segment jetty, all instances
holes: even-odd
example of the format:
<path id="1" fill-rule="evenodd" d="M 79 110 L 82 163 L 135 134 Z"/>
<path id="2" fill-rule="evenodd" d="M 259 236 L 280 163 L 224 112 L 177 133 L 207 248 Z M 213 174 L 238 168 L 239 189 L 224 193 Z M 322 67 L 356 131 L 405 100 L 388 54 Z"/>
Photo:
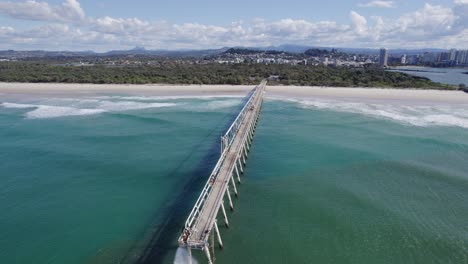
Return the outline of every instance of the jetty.
<path id="1" fill-rule="evenodd" d="M 229 228 L 229 223 L 225 207 L 225 197 L 231 210 L 234 210 L 232 195 L 238 196 L 237 184 L 241 184 L 241 179 L 255 131 L 259 118 L 263 101 L 263 96 L 267 82 L 265 79 L 251 91 L 244 106 L 225 134 L 221 138 L 221 155 L 209 177 L 186 221 L 185 226 L 178 240 L 179 246 L 187 248 L 191 260 L 192 249 L 201 250 L 205 253 L 209 264 L 214 262 L 210 253 L 210 246 L 213 247 L 215 234 L 217 239 L 219 246 L 223 247 L 221 236 L 218 225 L 218 218 L 222 218 L 225 225 Z"/>

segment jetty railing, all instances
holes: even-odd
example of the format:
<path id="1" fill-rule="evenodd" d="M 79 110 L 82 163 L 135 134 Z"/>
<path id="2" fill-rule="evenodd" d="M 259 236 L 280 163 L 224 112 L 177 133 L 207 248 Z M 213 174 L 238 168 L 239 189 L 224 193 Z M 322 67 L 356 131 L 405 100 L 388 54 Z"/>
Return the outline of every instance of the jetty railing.
<path id="1" fill-rule="evenodd" d="M 187 247 L 191 253 L 190 249 L 197 249 L 205 251 L 208 258 L 208 262 L 212 263 L 208 247 L 208 237 L 214 227 L 217 233 L 218 241 L 222 248 L 221 236 L 216 222 L 216 218 L 220 205 L 223 212 L 225 223 L 228 226 L 227 216 L 224 208 L 223 201 L 224 194 L 227 194 L 231 208 L 233 209 L 229 188 L 229 180 L 232 180 L 232 184 L 237 197 L 237 190 L 234 181 L 233 172 L 236 171 L 239 183 L 240 183 L 239 170 L 243 173 L 242 162 L 245 167 L 245 162 L 258 119 L 263 98 L 264 90 L 266 86 L 266 81 L 263 81 L 253 89 L 247 101 L 231 125 L 226 132 L 221 138 L 221 155 L 210 175 L 199 196 L 185 223 L 184 231 L 179 238 L 179 245 Z M 241 132 L 242 136 L 238 136 Z M 235 145 L 234 149 L 231 147 Z"/>

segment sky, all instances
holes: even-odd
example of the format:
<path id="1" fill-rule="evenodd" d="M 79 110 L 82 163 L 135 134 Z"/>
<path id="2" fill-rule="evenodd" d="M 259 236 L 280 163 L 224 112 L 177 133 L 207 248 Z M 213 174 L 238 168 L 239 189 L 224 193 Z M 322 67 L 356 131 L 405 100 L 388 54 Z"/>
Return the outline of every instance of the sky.
<path id="1" fill-rule="evenodd" d="M 237 46 L 260 47 L 289 44 L 330 47 L 375 48 L 446 48 L 468 49 L 468 0 L 319 0 L 233 0 L 229 1 L 217 0 L 199 0 L 195 1 L 169 0 L 22 0 L 4 1 L 0 0 L 0 49 L 29 50 L 39 49 L 50 50 L 91 50 L 99 52 L 144 47 L 148 49 L 206 49 Z"/>

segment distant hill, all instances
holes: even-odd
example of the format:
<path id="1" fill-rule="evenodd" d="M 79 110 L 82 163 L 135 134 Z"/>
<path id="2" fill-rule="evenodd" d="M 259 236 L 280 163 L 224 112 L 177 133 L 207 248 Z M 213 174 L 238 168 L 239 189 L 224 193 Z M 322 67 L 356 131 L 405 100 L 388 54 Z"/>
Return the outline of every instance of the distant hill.
<path id="1" fill-rule="evenodd" d="M 24 51 L 6 50 L 0 51 L 0 58 L 16 58 L 18 59 L 31 58 L 64 57 L 73 57 L 96 56 L 119 56 L 142 55 L 154 56 L 169 57 L 202 57 L 212 55 L 219 54 L 227 50 L 228 48 L 217 49 L 195 50 L 147 50 L 144 48 L 138 47 L 133 49 L 127 50 L 114 50 L 102 53 L 98 53 L 91 51 L 48 51 L 40 50 L 28 51 Z"/>
<path id="2" fill-rule="evenodd" d="M 286 54 L 291 52 L 280 51 L 278 50 L 254 49 L 246 48 L 230 48 L 223 53 L 226 54 L 240 54 L 245 55 L 254 54 L 258 54 L 259 52 L 267 54 L 272 54 L 270 55 L 277 54 Z"/>
<path id="3" fill-rule="evenodd" d="M 129 50 L 115 50 L 100 54 L 103 55 L 148 55 L 168 57 L 202 57 L 212 55 L 219 54 L 227 50 L 228 48 L 215 49 L 195 50 L 147 50 L 144 48 L 136 48 Z"/>
<path id="4" fill-rule="evenodd" d="M 251 54 L 255 54 L 262 50 L 257 49 L 241 48 L 230 48 L 223 53 L 225 54 L 241 54 L 246 55 Z"/>
<path id="5" fill-rule="evenodd" d="M 77 56 L 86 56 L 93 55 L 97 54 L 92 51 L 77 51 L 79 52 L 71 51 L 46 51 L 42 50 L 24 51 L 6 50 L 2 50 L 4 51 L 0 51 L 0 57 L 11 58 L 28 58 L 33 57 L 37 58 L 50 57 L 60 57 L 64 56 L 68 57 Z"/>
<path id="6" fill-rule="evenodd" d="M 138 47 L 128 50 L 114 50 L 102 53 L 90 51 L 46 51 L 42 50 L 24 51 L 6 50 L 0 51 L 0 58 L 34 58 L 57 57 L 72 57 L 95 56 L 113 56 L 142 55 L 168 57 L 202 57 L 216 55 L 228 52 L 241 54 L 250 53 L 255 53 L 262 51 L 273 54 L 282 52 L 291 53 L 301 53 L 310 52 L 321 50 L 321 52 L 331 52 L 333 51 L 358 54 L 378 54 L 380 49 L 360 48 L 343 48 L 323 47 L 285 44 L 285 45 L 262 47 L 225 47 L 217 49 L 202 49 L 172 50 L 148 50 L 143 47 Z M 407 54 L 407 55 L 422 54 L 426 52 L 442 52 L 447 50 L 439 49 L 431 49 L 390 49 L 389 52 L 392 55 Z"/>
<path id="7" fill-rule="evenodd" d="M 267 50 L 276 50 L 294 53 L 303 53 L 307 50 L 311 48 L 311 46 L 295 45 L 286 44 L 284 45 L 274 46 L 266 47 Z"/>

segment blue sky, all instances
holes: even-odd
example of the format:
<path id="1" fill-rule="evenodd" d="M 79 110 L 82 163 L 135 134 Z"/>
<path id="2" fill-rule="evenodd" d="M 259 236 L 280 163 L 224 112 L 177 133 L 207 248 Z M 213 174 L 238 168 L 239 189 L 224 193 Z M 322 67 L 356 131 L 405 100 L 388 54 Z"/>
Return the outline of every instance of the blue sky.
<path id="1" fill-rule="evenodd" d="M 336 0 L 318 1 L 311 0 L 265 1 L 240 0 L 234 1 L 209 0 L 185 1 L 135 0 L 131 1 L 115 0 L 26 0 L 0 1 L 0 49 L 96 50 L 103 51 L 114 49 L 124 49 L 141 46 L 151 49 L 179 49 L 192 48 L 199 49 L 229 46 L 259 46 L 289 44 L 338 47 L 359 47 L 420 48 L 424 47 L 445 48 L 468 48 L 468 0 L 413 0 L 409 1 L 399 0 L 358 0 L 340 1 Z"/>
<path id="2" fill-rule="evenodd" d="M 103 16 L 124 17 L 136 17 L 146 20 L 165 20 L 176 23 L 187 22 L 193 22 L 223 25 L 239 20 L 248 20 L 254 18 L 262 18 L 272 20 L 288 18 L 312 20 L 332 20 L 343 23 L 347 23 L 350 10 L 358 11 L 364 15 L 382 15 L 388 17 L 397 17 L 405 11 L 412 11 L 422 7 L 426 3 L 437 5 L 451 6 L 454 2 L 450 0 L 429 1 L 413 0 L 394 1 L 394 8 L 362 7 L 358 5 L 370 1 L 342 0 L 289 0 L 285 1 L 247 0 L 226 1 L 216 0 L 199 0 L 195 1 L 179 0 L 164 1 L 156 0 L 137 0 L 133 1 L 113 0 L 81 0 L 80 3 L 90 16 L 97 17 Z M 49 1 L 49 3 L 59 4 L 61 0 Z"/>

